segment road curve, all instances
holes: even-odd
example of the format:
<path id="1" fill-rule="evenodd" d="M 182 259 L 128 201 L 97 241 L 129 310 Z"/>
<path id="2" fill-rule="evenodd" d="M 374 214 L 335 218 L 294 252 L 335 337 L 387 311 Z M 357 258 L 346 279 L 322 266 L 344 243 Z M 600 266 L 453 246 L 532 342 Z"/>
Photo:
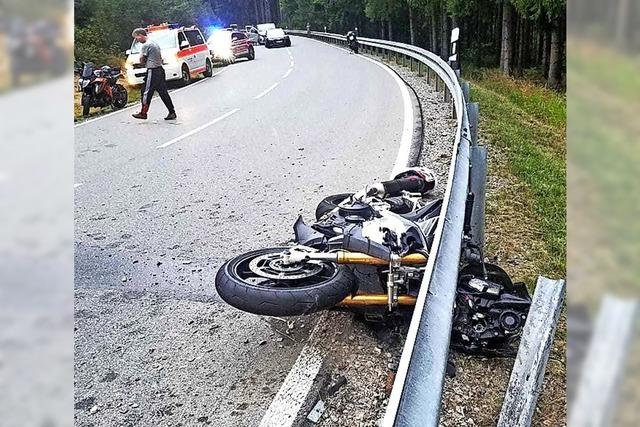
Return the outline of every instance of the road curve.
<path id="1" fill-rule="evenodd" d="M 172 93 L 179 119 L 174 123 L 162 121 L 166 111 L 158 98 L 153 101 L 148 121 L 135 121 L 129 109 L 75 127 L 75 222 L 76 304 L 75 317 L 76 425 L 174 425 L 215 424 L 219 426 L 256 425 L 262 417 L 299 352 L 315 317 L 298 318 L 289 338 L 286 322 L 245 314 L 221 302 L 213 287 L 214 274 L 223 261 L 246 250 L 282 244 L 292 237 L 292 225 L 299 213 L 310 219 L 318 201 L 326 195 L 356 189 L 373 180 L 389 177 L 403 132 L 404 105 L 398 85 L 385 70 L 358 56 L 310 40 L 294 38 L 292 48 L 273 49 L 257 48 L 255 61 L 239 61 L 218 75 Z"/>

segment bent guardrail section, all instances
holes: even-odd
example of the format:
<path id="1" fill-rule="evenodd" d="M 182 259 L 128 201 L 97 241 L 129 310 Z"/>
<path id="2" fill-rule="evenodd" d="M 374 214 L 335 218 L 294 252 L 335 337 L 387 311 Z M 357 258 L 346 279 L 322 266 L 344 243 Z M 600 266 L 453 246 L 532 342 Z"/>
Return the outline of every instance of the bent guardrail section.
<path id="1" fill-rule="evenodd" d="M 425 65 L 427 79 L 435 78 L 436 89 L 444 88 L 444 99 L 452 101 L 457 127 L 447 185 L 444 198 L 444 210 L 441 216 L 419 294 L 401 358 L 384 420 L 384 426 L 438 426 L 445 371 L 448 356 L 450 335 L 463 233 L 465 203 L 469 187 L 469 173 L 471 137 L 465 97 L 456 72 L 438 56 L 422 48 L 397 42 L 365 38 L 358 38 L 363 53 L 383 55 L 389 60 L 394 59 L 397 64 L 400 58 L 413 69 L 416 63 L 419 75 Z M 345 37 L 341 35 L 315 32 L 288 30 L 289 34 L 313 38 L 334 44 L 346 45 Z"/>

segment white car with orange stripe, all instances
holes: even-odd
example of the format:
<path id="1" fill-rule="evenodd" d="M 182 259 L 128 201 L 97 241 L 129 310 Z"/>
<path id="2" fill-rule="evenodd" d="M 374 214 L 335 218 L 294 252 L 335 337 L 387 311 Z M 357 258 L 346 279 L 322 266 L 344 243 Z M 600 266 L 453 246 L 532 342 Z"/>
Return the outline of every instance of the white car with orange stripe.
<path id="1" fill-rule="evenodd" d="M 195 75 L 202 73 L 206 77 L 210 77 L 213 73 L 212 62 L 209 49 L 201 32 L 196 26 L 186 27 L 166 23 L 160 25 L 146 27 L 148 37 L 160 46 L 163 60 L 163 67 L 165 71 L 167 81 L 178 80 L 184 85 L 188 84 Z M 147 71 L 144 65 L 140 63 L 140 52 L 142 44 L 134 40 L 131 49 L 127 50 L 127 59 L 125 64 L 127 80 L 132 85 L 138 85 L 142 84 Z"/>

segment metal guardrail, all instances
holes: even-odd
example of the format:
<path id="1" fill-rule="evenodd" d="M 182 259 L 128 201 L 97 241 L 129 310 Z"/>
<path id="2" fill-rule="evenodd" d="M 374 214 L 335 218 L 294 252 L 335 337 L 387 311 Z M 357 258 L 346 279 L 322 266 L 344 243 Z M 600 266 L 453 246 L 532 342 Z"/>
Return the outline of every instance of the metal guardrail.
<path id="1" fill-rule="evenodd" d="M 453 102 L 453 110 L 457 125 L 447 185 L 444 197 L 443 210 L 436 232 L 431 252 L 409 329 L 384 420 L 384 426 L 438 426 L 445 372 L 448 356 L 452 318 L 462 243 L 465 203 L 469 189 L 469 178 L 471 135 L 465 96 L 456 72 L 438 56 L 422 48 L 397 42 L 365 38 L 358 38 L 361 52 L 382 56 L 389 61 L 401 62 L 422 75 L 439 90 L 443 90 L 444 100 Z M 286 30 L 289 34 L 313 38 L 334 44 L 346 46 L 346 36 L 326 33 Z"/>

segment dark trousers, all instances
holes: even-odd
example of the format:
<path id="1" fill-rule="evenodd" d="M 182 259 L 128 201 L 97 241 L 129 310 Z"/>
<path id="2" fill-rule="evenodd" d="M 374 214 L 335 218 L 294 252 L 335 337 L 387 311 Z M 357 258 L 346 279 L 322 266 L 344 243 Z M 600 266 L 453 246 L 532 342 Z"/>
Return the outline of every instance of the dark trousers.
<path id="1" fill-rule="evenodd" d="M 141 88 L 141 93 L 142 107 L 145 114 L 148 109 L 155 91 L 157 91 L 161 99 L 170 113 L 175 113 L 173 104 L 167 89 L 164 67 L 148 68 L 144 80 L 144 82 Z"/>

